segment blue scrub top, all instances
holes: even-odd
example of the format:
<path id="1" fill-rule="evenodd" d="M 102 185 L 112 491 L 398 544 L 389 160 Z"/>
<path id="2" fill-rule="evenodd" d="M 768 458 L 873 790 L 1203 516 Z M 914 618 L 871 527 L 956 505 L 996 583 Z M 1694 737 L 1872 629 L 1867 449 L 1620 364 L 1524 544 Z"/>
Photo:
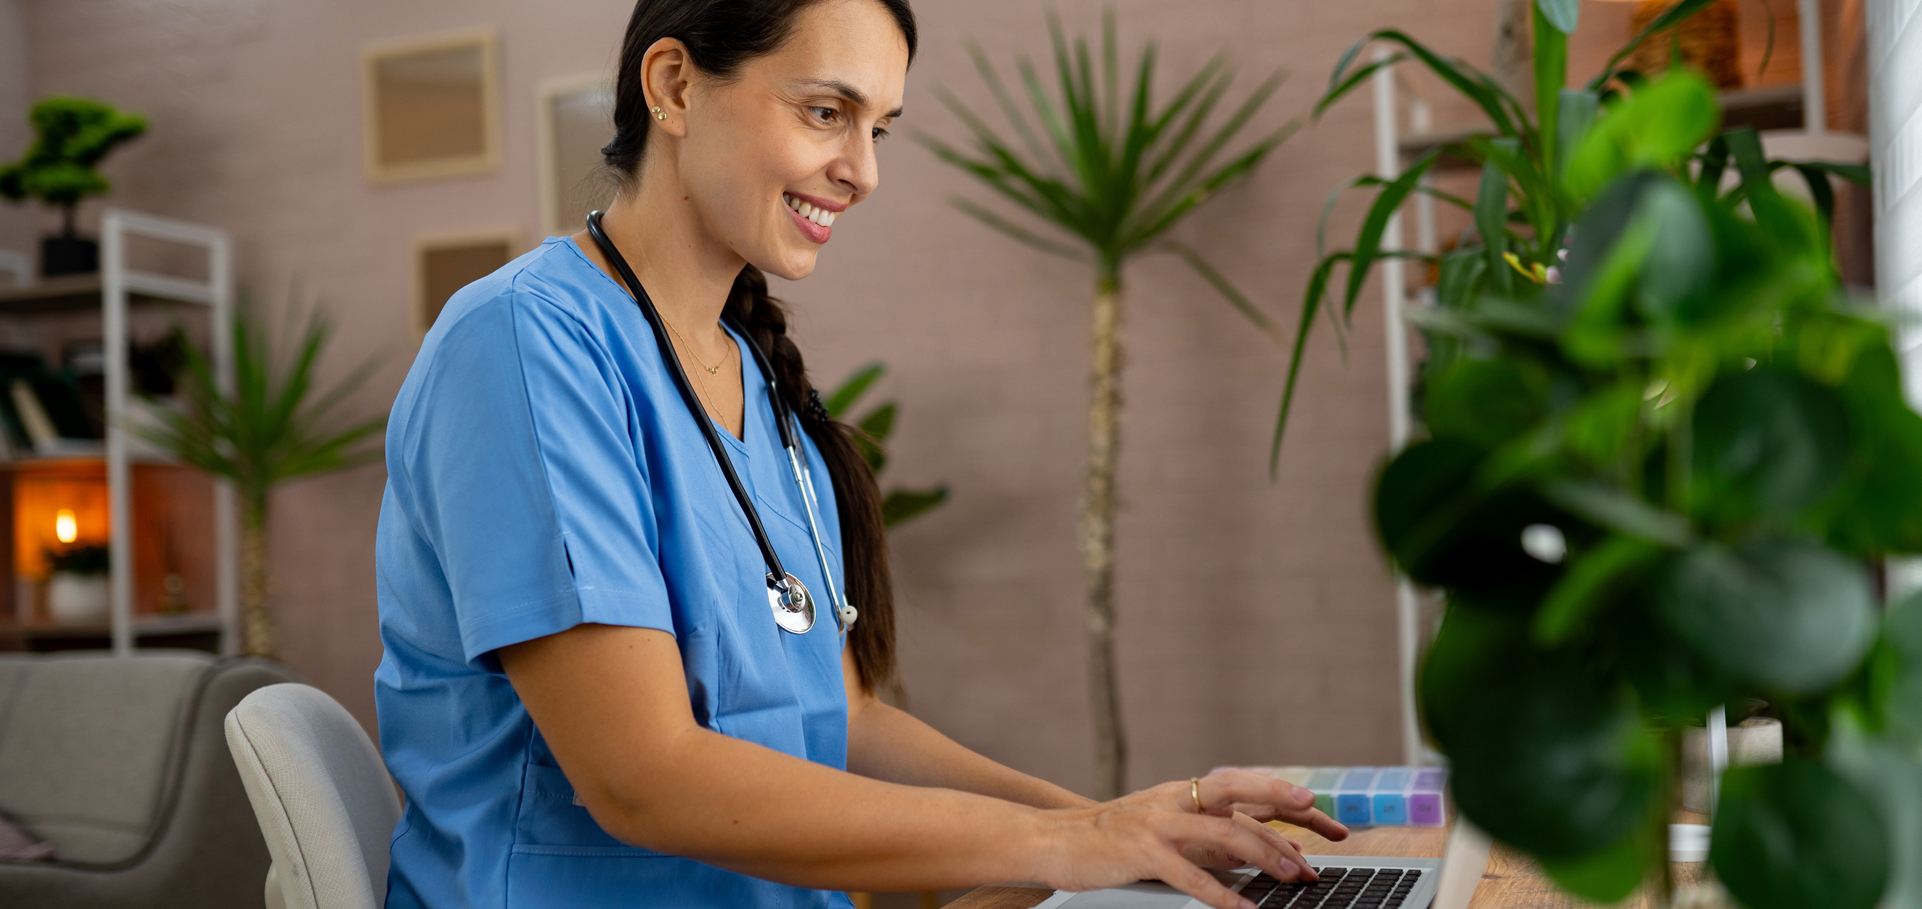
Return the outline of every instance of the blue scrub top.
<path id="1" fill-rule="evenodd" d="M 843 770 L 847 740 L 841 649 L 799 495 L 778 440 L 763 377 L 744 347 L 745 440 L 719 432 L 786 569 L 817 593 L 820 620 L 803 636 L 780 631 L 767 604 L 764 563 L 744 516 L 666 369 L 663 352 L 631 297 L 566 238 L 554 238 L 452 297 L 427 336 L 393 407 L 386 448 L 388 473 L 376 551 L 383 658 L 375 676 L 382 753 L 407 802 L 392 842 L 388 909 L 491 907 L 846 907 L 842 894 L 788 887 L 625 844 L 603 831 L 584 809 L 492 653 L 499 648 L 593 622 L 672 632 L 679 645 L 694 715 L 706 728 Z M 825 466 L 810 440 L 805 451 L 817 484 L 825 545 L 838 582 L 843 576 L 836 507 Z"/>

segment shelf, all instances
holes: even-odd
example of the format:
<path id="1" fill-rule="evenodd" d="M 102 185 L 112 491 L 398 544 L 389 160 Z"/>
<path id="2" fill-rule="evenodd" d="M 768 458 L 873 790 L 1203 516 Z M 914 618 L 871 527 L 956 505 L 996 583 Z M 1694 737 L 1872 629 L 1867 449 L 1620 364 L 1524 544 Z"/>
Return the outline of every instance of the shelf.
<path id="1" fill-rule="evenodd" d="M 1721 92 L 1718 97 L 1723 107 L 1723 128 L 1753 127 L 1759 131 L 1798 130 L 1803 126 L 1803 99 L 1801 83 L 1786 84 Z M 1488 125 L 1475 125 L 1433 130 L 1404 136 L 1398 142 L 1400 153 L 1406 158 L 1417 157 L 1437 148 L 1462 143 L 1475 136 L 1492 134 Z M 1443 170 L 1462 169 L 1480 166 L 1446 153 L 1436 167 Z"/>
<path id="2" fill-rule="evenodd" d="M 170 615 L 144 614 L 134 617 L 131 630 L 136 638 L 215 632 L 221 631 L 222 623 L 217 613 L 203 611 Z M 108 638 L 112 632 L 108 622 L 69 625 L 41 622 L 22 624 L 11 622 L 0 622 L 0 639 Z"/>
<path id="3" fill-rule="evenodd" d="M 98 273 L 48 278 L 24 287 L 0 288 L 0 315 L 27 316 L 100 310 L 103 278 Z M 149 273 L 127 272 L 130 305 L 179 302 L 206 303 L 211 299 L 211 291 L 205 283 Z"/>

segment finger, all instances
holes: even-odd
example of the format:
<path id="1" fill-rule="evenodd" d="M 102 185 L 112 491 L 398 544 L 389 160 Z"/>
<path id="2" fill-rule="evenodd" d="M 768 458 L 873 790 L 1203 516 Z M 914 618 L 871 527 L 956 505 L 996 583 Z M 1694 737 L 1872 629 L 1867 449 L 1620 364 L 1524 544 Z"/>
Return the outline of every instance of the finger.
<path id="1" fill-rule="evenodd" d="M 1287 812 L 1304 810 L 1313 807 L 1314 795 L 1309 790 L 1269 776 L 1246 771 L 1226 770 L 1202 778 L 1199 785 L 1201 800 L 1204 808 L 1242 803 L 1252 806 L 1266 806 L 1266 811 L 1259 807 L 1243 812 L 1264 820 L 1271 819 Z"/>
<path id="2" fill-rule="evenodd" d="M 1284 857 L 1283 851 L 1267 838 L 1249 829 L 1232 819 L 1187 814 L 1171 816 L 1166 819 L 1165 836 L 1179 842 L 1204 844 L 1222 849 L 1278 878 L 1289 879 L 1298 874 L 1300 866 Z"/>
<path id="3" fill-rule="evenodd" d="M 1328 816 L 1320 810 L 1312 807 L 1304 810 L 1283 812 L 1276 819 L 1305 828 L 1331 841 L 1339 841 L 1345 839 L 1350 834 L 1348 828 Z"/>
<path id="4" fill-rule="evenodd" d="M 1157 873 L 1162 882 L 1215 909 L 1257 909 L 1254 903 L 1235 893 L 1222 884 L 1212 875 L 1192 864 L 1172 852 L 1165 853 Z"/>
<path id="5" fill-rule="evenodd" d="M 1299 847 L 1281 836 L 1278 831 L 1244 814 L 1236 814 L 1233 819 L 1240 825 L 1252 831 L 1265 840 L 1280 854 L 1283 861 L 1295 866 L 1299 879 L 1311 882 L 1320 879 L 1300 852 Z M 1280 879 L 1290 879 L 1277 874 Z"/>

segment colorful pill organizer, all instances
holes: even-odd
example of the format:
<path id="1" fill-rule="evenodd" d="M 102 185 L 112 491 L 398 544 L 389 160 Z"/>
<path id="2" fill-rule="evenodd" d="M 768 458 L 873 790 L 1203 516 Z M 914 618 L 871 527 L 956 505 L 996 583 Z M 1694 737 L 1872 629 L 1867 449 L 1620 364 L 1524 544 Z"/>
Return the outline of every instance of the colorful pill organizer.
<path id="1" fill-rule="evenodd" d="M 1278 779 L 1309 789 L 1315 796 L 1316 807 L 1329 816 L 1350 827 L 1383 826 L 1444 826 L 1446 818 L 1445 801 L 1447 771 L 1436 767 L 1243 767 L 1235 769 L 1266 773 Z"/>

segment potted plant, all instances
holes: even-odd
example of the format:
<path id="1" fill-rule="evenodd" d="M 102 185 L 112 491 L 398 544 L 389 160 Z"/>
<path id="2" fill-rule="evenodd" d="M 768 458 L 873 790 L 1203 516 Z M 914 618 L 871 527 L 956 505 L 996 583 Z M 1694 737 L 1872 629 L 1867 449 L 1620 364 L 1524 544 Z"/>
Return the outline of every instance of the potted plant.
<path id="1" fill-rule="evenodd" d="M 148 122 L 139 115 L 121 112 L 102 102 L 76 96 L 54 95 L 37 102 L 29 114 L 37 136 L 20 161 L 0 167 L 0 195 L 16 203 L 33 197 L 62 210 L 62 233 L 41 239 L 41 277 L 95 272 L 98 268 L 98 244 L 77 234 L 75 220 L 77 204 L 86 196 L 107 193 L 112 184 L 94 169 L 113 148 L 144 133 Z"/>
<path id="2" fill-rule="evenodd" d="M 339 419 L 338 410 L 362 384 L 376 362 L 370 359 L 325 391 L 316 386 L 316 367 L 331 335 L 331 324 L 317 307 L 308 314 L 297 343 L 271 345 L 244 300 L 231 327 L 234 366 L 231 392 L 223 391 L 206 352 L 191 342 L 181 345 L 185 368 L 179 380 L 179 404 L 172 407 L 152 401 L 151 424 L 128 428 L 184 462 L 233 483 L 241 503 L 241 573 L 242 651 L 250 656 L 275 656 L 269 600 L 271 590 L 267 533 L 273 491 L 289 480 L 377 461 L 381 455 L 378 438 L 385 425 L 385 416 L 359 420 Z M 298 295 L 289 303 L 288 326 L 300 323 Z"/>
<path id="3" fill-rule="evenodd" d="M 1281 72 L 1266 79 L 1216 127 L 1207 123 L 1235 76 L 1224 55 L 1218 55 L 1196 72 L 1170 100 L 1157 106 L 1152 97 L 1157 48 L 1147 44 L 1126 87 L 1121 83 L 1113 10 L 1105 14 L 1099 69 L 1085 39 L 1076 39 L 1072 51 L 1056 16 L 1048 14 L 1059 94 L 1051 96 L 1028 59 L 1018 58 L 1017 67 L 1033 114 L 1023 113 L 980 48 L 969 47 L 981 75 L 1018 139 L 1006 140 L 949 92 L 940 96 L 970 130 L 974 148 L 968 152 L 927 136 L 917 137 L 944 161 L 958 167 L 1043 226 L 1040 233 L 974 202 L 956 197 L 952 203 L 964 213 L 1030 247 L 1093 267 L 1088 454 L 1082 520 L 1092 711 L 1097 738 L 1097 792 L 1104 799 L 1126 792 L 1126 739 L 1122 726 L 1114 647 L 1114 603 L 1116 483 L 1121 416 L 1123 270 L 1147 253 L 1176 254 L 1262 330 L 1279 338 L 1269 320 L 1195 250 L 1166 236 L 1172 229 L 1224 188 L 1248 177 L 1295 128 L 1293 121 L 1228 155 L 1228 146 L 1281 83 Z"/>
<path id="4" fill-rule="evenodd" d="M 45 551 L 49 574 L 46 584 L 46 598 L 49 614 L 55 623 L 63 625 L 90 625 L 105 621 L 110 603 L 108 582 L 109 550 L 105 544 L 83 544 Z"/>
<path id="5" fill-rule="evenodd" d="M 1418 694 L 1427 733 L 1451 761 L 1453 792 L 1463 816 L 1538 860 L 1564 889 L 1597 901 L 1619 901 L 1650 879 L 1659 905 L 1675 895 L 1667 840 L 1682 778 L 1681 736 L 1714 708 L 1762 706 L 1784 722 L 1783 763 L 1732 770 L 1722 779 L 1708 864 L 1732 898 L 1751 908 L 1914 906 L 1922 886 L 1922 599 L 1890 600 L 1877 571 L 1888 556 L 1922 552 L 1922 419 L 1906 405 L 1883 314 L 1841 292 L 1828 229 L 1828 174 L 1858 169 L 1766 160 L 1753 130 L 1718 132 L 1719 104 L 1709 81 L 1682 70 L 1651 81 L 1616 69 L 1634 42 L 1583 88 L 1565 87 L 1566 38 L 1575 25 L 1575 0 L 1536 0 L 1535 116 L 1489 78 L 1392 30 L 1364 38 L 1392 43 L 1480 105 L 1495 128 L 1446 150 L 1483 166 L 1475 199 L 1437 195 L 1471 214 L 1474 227 L 1460 247 L 1436 259 L 1438 305 L 1410 315 L 1431 342 L 1420 395 L 1426 436 L 1388 462 L 1375 485 L 1374 524 L 1396 567 L 1446 597 L 1445 617 L 1421 668 Z M 1311 277 L 1303 335 L 1337 264 L 1349 263 L 1345 310 L 1380 252 L 1381 225 L 1421 184 L 1434 153 L 1381 187 L 1354 247 L 1329 256 Z M 1813 210 L 1783 195 L 1771 175 L 1790 166 L 1807 178 Z M 1324 108 L 1380 65 L 1349 69 L 1360 43 L 1337 68 Z M 1640 36 L 1674 25 L 1707 1 L 1685 0 Z"/>

